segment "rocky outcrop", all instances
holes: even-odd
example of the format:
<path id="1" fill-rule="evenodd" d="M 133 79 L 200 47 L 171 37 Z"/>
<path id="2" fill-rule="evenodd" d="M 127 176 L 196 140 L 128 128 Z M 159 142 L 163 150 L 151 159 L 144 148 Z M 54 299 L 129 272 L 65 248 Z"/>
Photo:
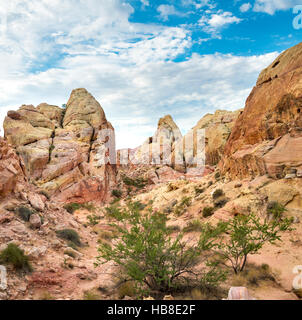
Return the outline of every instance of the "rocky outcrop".
<path id="1" fill-rule="evenodd" d="M 205 163 L 207 165 L 217 165 L 223 154 L 225 145 L 230 135 L 233 126 L 238 116 L 242 111 L 240 110 L 234 112 L 222 110 L 218 110 L 213 114 L 208 114 L 201 118 L 198 122 L 183 138 L 183 139 L 175 143 L 173 147 L 173 167 L 178 170 L 184 172 L 193 167 L 197 167 L 200 163 L 202 169 Z M 204 159 L 203 152 L 205 156 Z"/>
<path id="2" fill-rule="evenodd" d="M 18 185 L 25 182 L 24 170 L 24 166 L 22 162 L 18 156 L 15 151 L 4 139 L 0 137 L 0 194 L 0 198 L 3 198 L 9 195 L 18 191 Z"/>
<path id="3" fill-rule="evenodd" d="M 113 127 L 107 120 L 101 106 L 86 89 L 77 89 L 72 91 L 70 98 L 65 109 L 43 103 L 36 107 L 23 105 L 17 112 L 9 111 L 4 123 L 4 131 L 6 139 L 12 144 L 23 159 L 28 177 L 51 197 L 63 202 L 84 202 L 93 200 L 104 201 L 108 195 L 108 191 L 114 183 L 115 177 L 115 140 Z"/>
<path id="4" fill-rule="evenodd" d="M 225 148 L 224 157 L 220 165 L 221 170 L 232 178 L 254 177 L 258 175 L 268 174 L 274 178 L 282 178 L 291 175 L 301 174 L 302 156 L 302 84 L 302 42 L 284 52 L 267 68 L 261 72 L 256 85 L 247 99 L 244 111 L 239 115 Z"/>
<path id="5" fill-rule="evenodd" d="M 172 151 L 172 145 L 182 139 L 182 135 L 178 127 L 175 123 L 170 115 L 163 116 L 165 117 L 159 119 L 157 129 L 153 136 L 148 138 L 142 145 L 134 150 L 130 155 L 130 159 L 131 163 L 148 165 L 153 164 L 158 165 L 162 164 L 166 164 L 171 165 L 172 157 L 171 159 Z"/>

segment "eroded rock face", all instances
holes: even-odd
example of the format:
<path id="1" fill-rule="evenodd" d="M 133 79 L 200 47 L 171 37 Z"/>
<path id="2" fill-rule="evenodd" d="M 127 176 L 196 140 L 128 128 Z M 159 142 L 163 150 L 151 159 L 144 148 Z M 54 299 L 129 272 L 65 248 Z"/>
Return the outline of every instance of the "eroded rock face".
<path id="1" fill-rule="evenodd" d="M 164 164 L 171 165 L 172 159 L 172 145 L 182 139 L 182 135 L 178 127 L 170 115 L 167 115 L 159 119 L 157 129 L 153 136 L 148 138 L 142 145 L 130 153 L 130 159 L 131 163 L 148 165 L 153 164 L 157 165 Z"/>
<path id="2" fill-rule="evenodd" d="M 114 183 L 115 177 L 115 140 L 113 127 L 107 120 L 101 106 L 86 89 L 77 89 L 72 91 L 70 98 L 65 109 L 43 103 L 38 106 L 23 106 L 16 112 L 9 112 L 4 122 L 4 132 L 7 139 L 16 149 L 25 163 L 27 175 L 42 189 L 58 201 L 66 202 L 70 201 L 77 202 L 84 202 L 93 200 L 102 201 L 107 197 L 108 191 Z"/>
<path id="3" fill-rule="evenodd" d="M 222 110 L 218 110 L 213 114 L 208 114 L 203 117 L 199 121 L 183 138 L 183 139 L 175 143 L 173 147 L 173 165 L 177 170 L 185 172 L 190 168 L 198 166 L 200 161 L 207 165 L 216 165 L 222 157 L 225 145 L 230 135 L 233 126 L 238 116 L 243 110 L 234 111 L 234 112 Z M 197 156 L 201 155 L 204 151 L 205 159 L 198 159 Z M 204 129 L 205 133 L 202 133 L 202 129 Z M 204 144 L 205 149 L 202 148 Z"/>
<path id="4" fill-rule="evenodd" d="M 289 173 L 294 173 L 301 170 L 302 158 L 302 150 L 301 146 L 302 134 L 302 42 L 296 46 L 285 51 L 267 68 L 260 73 L 257 83 L 246 102 L 245 109 L 238 118 L 235 124 L 229 139 L 225 147 L 225 152 L 223 160 L 220 165 L 223 172 L 233 178 L 254 177 L 258 175 L 267 174 L 274 178 L 283 178 Z"/>
<path id="5" fill-rule="evenodd" d="M 24 166 L 22 162 L 19 158 L 14 149 L 9 145 L 7 141 L 0 137 L 0 194 L 0 198 L 5 197 L 17 191 L 19 182 L 21 184 L 25 182 L 25 178 L 23 170 L 24 170 Z"/>

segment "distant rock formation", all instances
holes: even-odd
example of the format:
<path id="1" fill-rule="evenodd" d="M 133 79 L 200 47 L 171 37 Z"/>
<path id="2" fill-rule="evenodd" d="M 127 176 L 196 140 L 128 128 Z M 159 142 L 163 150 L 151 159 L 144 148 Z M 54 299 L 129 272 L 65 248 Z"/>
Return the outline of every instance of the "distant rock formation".
<path id="1" fill-rule="evenodd" d="M 43 103 L 36 107 L 24 105 L 20 107 L 18 111 L 9 111 L 4 121 L 4 134 L 8 142 L 13 145 L 24 162 L 27 174 L 31 181 L 58 201 L 67 202 L 85 202 L 93 200 L 102 201 L 108 196 L 108 191 L 115 182 L 115 139 L 113 126 L 107 120 L 101 106 L 86 89 L 77 89 L 72 91 L 70 98 L 65 109 Z"/>
<path id="2" fill-rule="evenodd" d="M 221 171 L 231 178 L 241 178 L 267 174 L 272 178 L 295 177 L 302 177 L 302 42 L 284 52 L 268 67 L 261 72 L 256 85 L 247 99 L 245 108 L 242 114 L 238 117 L 226 146 L 223 159 L 220 164 Z"/>
<path id="3" fill-rule="evenodd" d="M 197 124 L 180 140 L 173 145 L 173 157 L 174 161 L 173 166 L 176 170 L 185 172 L 190 168 L 196 167 L 196 161 L 195 157 L 200 156 L 203 152 L 206 159 L 203 159 L 203 164 L 212 166 L 217 164 L 223 155 L 225 145 L 231 133 L 232 128 L 238 116 L 242 112 L 241 110 L 233 111 L 218 110 L 213 114 L 207 114 L 199 120 Z M 198 135 L 198 130 L 202 129 L 206 130 L 203 135 Z M 202 148 L 204 143 L 205 149 Z"/>

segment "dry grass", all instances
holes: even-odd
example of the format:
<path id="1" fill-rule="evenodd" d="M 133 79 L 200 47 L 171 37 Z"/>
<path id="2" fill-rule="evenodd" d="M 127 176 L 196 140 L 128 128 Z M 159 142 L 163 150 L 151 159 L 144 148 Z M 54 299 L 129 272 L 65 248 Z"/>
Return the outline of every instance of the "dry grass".
<path id="1" fill-rule="evenodd" d="M 88 290 L 84 292 L 83 296 L 83 300 L 102 300 L 100 295 L 97 291 L 96 289 L 90 289 L 92 290 Z"/>
<path id="2" fill-rule="evenodd" d="M 134 297 L 135 297 L 135 289 L 133 283 L 129 281 L 125 282 L 118 288 L 118 291 L 119 299 L 123 299 L 125 296 Z"/>

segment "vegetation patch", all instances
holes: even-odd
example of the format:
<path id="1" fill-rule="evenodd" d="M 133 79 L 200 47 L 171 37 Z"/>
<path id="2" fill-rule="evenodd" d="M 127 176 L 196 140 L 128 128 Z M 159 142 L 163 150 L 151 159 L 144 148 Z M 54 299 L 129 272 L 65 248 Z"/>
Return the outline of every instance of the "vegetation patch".
<path id="1" fill-rule="evenodd" d="M 30 272 L 32 271 L 32 267 L 29 261 L 29 257 L 25 255 L 23 250 L 19 248 L 16 244 L 12 243 L 9 243 L 7 247 L 0 254 L 0 263 L 7 265 L 5 264 L 11 265 L 17 270 L 21 271 Z"/>
<path id="2" fill-rule="evenodd" d="M 213 192 L 212 197 L 214 200 L 224 195 L 224 193 L 222 189 L 217 189 Z"/>
<path id="3" fill-rule="evenodd" d="M 145 179 L 141 177 L 135 178 L 134 179 L 127 176 L 123 176 L 122 179 L 125 185 L 135 187 L 135 188 L 140 189 L 144 188 L 147 184 L 148 181 Z"/>
<path id="4" fill-rule="evenodd" d="M 22 206 L 18 208 L 17 207 L 16 212 L 17 212 L 19 217 L 24 221 L 28 222 L 30 220 L 30 216 L 36 212 L 26 207 Z"/>
<path id="5" fill-rule="evenodd" d="M 78 234 L 75 230 L 71 229 L 62 229 L 64 230 L 60 230 L 56 231 L 57 236 L 62 239 L 67 240 L 72 243 L 76 246 L 81 246 L 81 243 L 80 238 Z"/>
<path id="6" fill-rule="evenodd" d="M 122 191 L 117 189 L 113 189 L 115 190 L 112 190 L 112 196 L 113 196 L 119 199 L 122 197 Z"/>
<path id="7" fill-rule="evenodd" d="M 120 234 L 120 239 L 109 245 L 105 243 L 101 243 L 98 249 L 99 253 L 96 264 L 102 264 L 112 260 L 119 265 L 126 281 L 132 281 L 135 285 L 136 293 L 140 297 L 151 292 L 170 293 L 183 285 L 187 285 L 188 281 L 202 284 L 216 284 L 225 278 L 225 273 L 217 268 L 217 263 L 208 260 L 209 258 L 211 243 L 204 238 L 199 241 L 194 245 L 189 245 L 183 241 L 183 233 L 179 233 L 176 238 L 169 235 L 168 228 L 166 224 L 167 219 L 165 215 L 151 210 L 145 213 L 141 212 L 141 206 L 137 203 L 130 202 L 124 211 L 112 225 Z M 203 262 L 204 268 L 196 270 L 196 265 Z M 130 226 L 125 229 L 125 225 Z"/>
<path id="8" fill-rule="evenodd" d="M 213 207 L 204 207 L 202 212 L 202 216 L 205 218 L 209 217 L 213 215 L 215 210 Z"/>
<path id="9" fill-rule="evenodd" d="M 186 226 L 185 228 L 184 226 L 183 232 L 187 233 L 190 232 L 198 232 L 202 231 L 202 224 L 200 220 L 196 219 L 197 220 L 190 221 Z"/>
<path id="10" fill-rule="evenodd" d="M 267 213 L 268 215 L 273 217 L 273 219 L 278 219 L 282 218 L 283 213 L 286 211 L 286 208 L 282 205 L 275 201 L 272 201 L 268 203 L 267 208 Z"/>

